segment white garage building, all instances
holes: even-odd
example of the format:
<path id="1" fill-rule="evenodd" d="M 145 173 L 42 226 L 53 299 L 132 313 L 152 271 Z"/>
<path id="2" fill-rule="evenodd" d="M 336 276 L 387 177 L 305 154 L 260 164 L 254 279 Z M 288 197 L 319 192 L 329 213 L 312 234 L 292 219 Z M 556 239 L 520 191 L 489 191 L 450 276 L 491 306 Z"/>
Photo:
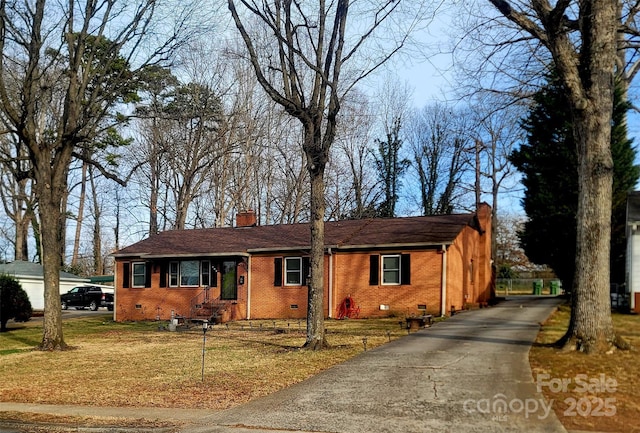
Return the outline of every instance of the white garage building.
<path id="1" fill-rule="evenodd" d="M 28 296 L 34 310 L 44 310 L 44 293 L 43 270 L 42 265 L 36 263 L 24 261 L 16 261 L 6 264 L 0 264 L 0 274 L 6 274 L 12 276 L 18 280 Z M 89 282 L 89 279 L 80 277 L 70 273 L 64 272 L 60 272 L 60 292 L 65 293 L 73 287 Z"/>

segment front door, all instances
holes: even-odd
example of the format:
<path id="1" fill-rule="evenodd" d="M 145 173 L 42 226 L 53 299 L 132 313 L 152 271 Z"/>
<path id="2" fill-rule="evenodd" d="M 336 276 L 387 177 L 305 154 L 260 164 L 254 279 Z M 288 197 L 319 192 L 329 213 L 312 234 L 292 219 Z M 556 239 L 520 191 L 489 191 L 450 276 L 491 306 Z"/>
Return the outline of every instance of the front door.
<path id="1" fill-rule="evenodd" d="M 237 300 L 237 266 L 235 261 L 225 261 L 222 264 L 221 300 Z"/>

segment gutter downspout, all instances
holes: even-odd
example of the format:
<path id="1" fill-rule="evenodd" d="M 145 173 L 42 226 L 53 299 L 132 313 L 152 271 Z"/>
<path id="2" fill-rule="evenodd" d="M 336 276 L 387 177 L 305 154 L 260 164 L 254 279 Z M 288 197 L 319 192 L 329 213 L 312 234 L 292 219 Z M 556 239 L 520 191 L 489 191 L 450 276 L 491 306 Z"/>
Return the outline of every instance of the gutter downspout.
<path id="1" fill-rule="evenodd" d="M 251 319 L 251 274 L 252 276 L 251 269 L 251 256 L 250 254 L 247 260 L 247 320 Z"/>
<path id="2" fill-rule="evenodd" d="M 333 313 L 332 315 L 333 307 L 332 309 L 333 293 L 333 256 L 331 246 L 327 250 L 329 257 L 329 267 L 328 298 L 328 317 L 332 319 Z"/>
<path id="3" fill-rule="evenodd" d="M 446 311 L 447 281 L 446 277 L 447 271 L 447 252 L 446 245 L 442 244 L 442 263 L 441 286 L 441 315 L 442 317 L 446 316 Z"/>
<path id="4" fill-rule="evenodd" d="M 114 322 L 117 322 L 117 295 L 118 289 L 117 291 L 118 273 L 118 263 L 119 262 L 115 261 L 114 266 L 114 297 L 113 301 L 114 303 L 113 314 L 113 318 Z"/>

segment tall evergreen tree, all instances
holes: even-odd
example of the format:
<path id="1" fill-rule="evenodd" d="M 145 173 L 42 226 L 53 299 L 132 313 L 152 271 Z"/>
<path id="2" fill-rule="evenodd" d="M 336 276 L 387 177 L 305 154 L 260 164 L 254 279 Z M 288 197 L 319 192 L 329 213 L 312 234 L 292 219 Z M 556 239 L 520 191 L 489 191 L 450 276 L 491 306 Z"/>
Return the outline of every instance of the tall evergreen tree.
<path id="1" fill-rule="evenodd" d="M 521 245 L 530 260 L 536 263 L 549 265 L 563 282 L 566 289 L 573 288 L 576 251 L 576 217 L 578 202 L 577 152 L 568 104 L 563 87 L 555 77 L 550 76 L 547 85 L 534 96 L 534 104 L 527 118 L 521 123 L 528 135 L 527 143 L 511 154 L 511 161 L 523 175 L 522 182 L 525 188 L 525 195 L 522 201 L 528 220 L 519 234 Z M 612 212 L 611 261 L 611 282 L 624 282 L 625 251 L 624 230 L 626 193 L 633 189 L 640 175 L 640 167 L 634 164 L 636 152 L 631 139 L 627 138 L 626 113 L 630 105 L 621 99 L 621 91 L 615 87 L 611 149 L 614 165 Z"/>
<path id="2" fill-rule="evenodd" d="M 626 121 L 626 114 L 631 107 L 630 103 L 622 98 L 624 94 L 622 86 L 618 84 L 615 88 L 614 98 L 612 136 L 612 155 L 614 163 L 612 201 L 611 252 L 611 283 L 623 283 L 626 279 L 626 206 L 628 192 L 634 190 L 640 176 L 640 166 L 635 164 L 636 154 L 636 148 L 633 144 L 633 139 L 628 137 L 628 131 Z"/>

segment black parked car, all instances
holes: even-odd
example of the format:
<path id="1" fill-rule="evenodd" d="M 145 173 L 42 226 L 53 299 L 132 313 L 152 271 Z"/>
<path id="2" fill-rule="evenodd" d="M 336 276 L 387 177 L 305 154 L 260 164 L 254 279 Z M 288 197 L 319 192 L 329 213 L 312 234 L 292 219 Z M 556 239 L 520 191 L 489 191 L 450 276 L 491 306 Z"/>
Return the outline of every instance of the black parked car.
<path id="1" fill-rule="evenodd" d="M 88 308 L 93 311 L 95 311 L 100 307 L 104 307 L 111 311 L 114 309 L 114 297 L 113 293 L 105 292 L 100 286 L 78 286 L 73 288 L 65 294 L 61 294 L 61 306 L 63 310 L 73 307 L 80 309 Z"/>

